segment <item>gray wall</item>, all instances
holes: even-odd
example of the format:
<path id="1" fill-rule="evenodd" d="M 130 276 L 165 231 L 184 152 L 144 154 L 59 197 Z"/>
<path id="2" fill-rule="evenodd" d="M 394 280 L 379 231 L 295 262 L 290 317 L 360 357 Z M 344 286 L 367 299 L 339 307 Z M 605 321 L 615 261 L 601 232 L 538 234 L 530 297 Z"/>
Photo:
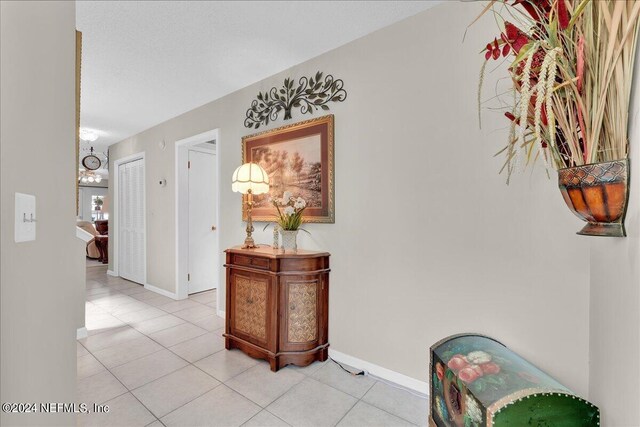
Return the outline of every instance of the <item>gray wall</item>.
<path id="1" fill-rule="evenodd" d="M 590 239 L 590 271 L 591 293 L 590 316 L 590 397 L 604 409 L 602 426 L 631 426 L 640 425 L 640 330 L 640 227 L 640 175 L 638 171 L 640 155 L 640 87 L 637 76 L 640 72 L 640 57 L 636 51 L 635 73 L 636 77 L 632 91 L 631 120 L 629 130 L 631 173 L 630 196 L 626 222 L 628 235 L 627 239 Z"/>
<path id="2" fill-rule="evenodd" d="M 1 260 L 0 315 L 1 319 L 0 364 L 0 401 L 5 402 L 76 402 L 76 329 L 84 324 L 84 244 L 75 237 L 75 175 L 77 167 L 75 159 L 75 2 L 9 2 L 1 1 L 0 6 L 1 23 L 0 50 L 1 113 L 0 148 Z M 33 194 L 37 197 L 37 241 L 14 244 L 14 192 Z M 0 425 L 75 425 L 75 416 L 71 414 L 38 414 L 14 415 L 1 412 Z"/>
<path id="3" fill-rule="evenodd" d="M 306 225 L 312 236 L 301 233 L 299 247 L 331 251 L 330 340 L 333 349 L 426 382 L 428 378 L 428 346 L 447 335 L 465 331 L 476 331 L 496 337 L 584 396 L 589 390 L 589 240 L 575 235 L 581 224 L 566 208 L 553 179 L 548 180 L 541 167 L 517 175 L 509 187 L 497 173 L 503 159 L 492 157 L 506 142 L 508 124 L 501 114 L 485 113 L 483 131 L 477 128 L 476 91 L 484 41 L 494 38 L 495 24 L 490 16 L 474 26 L 462 44 L 465 28 L 481 10 L 481 4 L 450 2 L 369 35 L 152 128 L 111 147 L 110 161 L 145 150 L 147 183 L 166 177 L 168 186 L 147 185 L 147 233 L 148 283 L 175 293 L 174 141 L 216 128 L 220 129 L 219 145 L 221 213 L 219 227 L 222 248 L 241 244 L 245 235 L 240 213 L 241 197 L 231 191 L 231 173 L 241 162 L 241 137 L 252 132 L 242 126 L 245 112 L 257 93 L 281 84 L 285 77 L 300 77 L 321 70 L 344 79 L 348 97 L 346 102 L 330 106 L 336 122 L 336 224 Z M 487 97 L 490 93 L 501 71 L 487 75 Z M 271 243 L 271 232 L 257 232 L 257 242 Z M 168 143 L 164 151 L 158 146 L 163 139 Z M 281 118 L 270 127 L 285 125 Z M 222 254 L 214 262 L 224 263 Z"/>

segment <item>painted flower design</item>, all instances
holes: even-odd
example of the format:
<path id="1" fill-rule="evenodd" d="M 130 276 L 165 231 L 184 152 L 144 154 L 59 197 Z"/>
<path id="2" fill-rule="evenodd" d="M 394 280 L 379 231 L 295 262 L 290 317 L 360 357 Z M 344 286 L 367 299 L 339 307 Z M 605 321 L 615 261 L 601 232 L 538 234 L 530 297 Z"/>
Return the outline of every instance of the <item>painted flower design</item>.
<path id="1" fill-rule="evenodd" d="M 467 360 L 465 356 L 460 354 L 457 354 L 452 357 L 449 361 L 447 365 L 452 371 L 456 372 L 462 369 L 468 365 L 468 364 Z"/>
<path id="2" fill-rule="evenodd" d="M 438 393 L 441 392 L 443 386 L 443 382 L 438 378 L 436 373 L 433 373 L 432 377 L 432 381 L 434 393 Z"/>
<path id="3" fill-rule="evenodd" d="M 466 357 L 467 361 L 471 364 L 478 365 L 490 362 L 492 358 L 491 355 L 483 351 L 474 351 L 469 353 Z"/>
<path id="4" fill-rule="evenodd" d="M 483 422 L 482 416 L 482 412 L 480 406 L 475 398 L 471 395 L 467 394 L 465 399 L 466 409 L 466 415 L 472 423 L 479 425 Z"/>
<path id="5" fill-rule="evenodd" d="M 439 380 L 442 381 L 444 377 L 444 368 L 443 366 L 439 361 L 436 365 L 436 374 Z"/>
<path id="6" fill-rule="evenodd" d="M 447 421 L 449 420 L 449 416 L 447 408 L 445 403 L 441 396 L 436 396 L 436 410 L 438 414 L 443 421 Z"/>
<path id="7" fill-rule="evenodd" d="M 481 367 L 477 365 L 470 365 L 458 371 L 458 377 L 465 383 L 469 384 L 473 382 L 480 377 L 484 375 L 483 371 Z"/>
<path id="8" fill-rule="evenodd" d="M 494 374 L 498 374 L 501 370 L 500 366 L 493 362 L 489 362 L 481 365 L 480 366 L 480 367 L 485 375 Z"/>

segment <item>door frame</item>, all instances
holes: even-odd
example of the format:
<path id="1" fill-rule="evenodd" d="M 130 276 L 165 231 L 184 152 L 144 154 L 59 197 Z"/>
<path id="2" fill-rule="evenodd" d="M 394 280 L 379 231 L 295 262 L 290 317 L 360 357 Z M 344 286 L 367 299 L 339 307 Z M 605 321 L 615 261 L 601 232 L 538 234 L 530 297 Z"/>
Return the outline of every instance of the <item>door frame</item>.
<path id="1" fill-rule="evenodd" d="M 110 215 L 110 226 L 113 230 L 109 234 L 113 241 L 113 272 L 115 276 L 119 276 L 119 207 L 119 167 L 124 164 L 138 160 L 142 160 L 144 168 L 143 181 L 143 211 L 142 215 L 144 232 L 143 245 L 144 254 L 143 255 L 143 285 L 147 287 L 147 225 L 146 210 L 147 200 L 146 169 L 145 152 L 143 151 L 119 159 L 114 161 L 114 172 L 112 178 L 114 193 L 112 202 L 113 210 L 112 215 Z"/>
<path id="2" fill-rule="evenodd" d="M 219 147 L 219 129 L 214 129 L 175 142 L 175 196 L 176 262 L 176 294 L 178 299 L 186 299 L 188 295 L 188 283 L 187 279 L 188 269 L 189 237 L 188 172 L 187 164 L 189 150 L 207 152 L 215 155 L 215 174 L 217 187 L 215 205 L 216 218 L 220 221 L 220 174 L 218 145 Z M 195 146 L 212 140 L 216 140 L 215 149 L 211 150 L 203 149 Z M 215 232 L 215 252 L 219 253 L 220 243 L 219 230 Z M 219 280 L 220 272 L 219 260 L 215 258 L 215 277 Z M 220 298 L 217 298 L 216 312 L 220 313 Z M 223 284 L 218 283 L 218 290 Z"/>

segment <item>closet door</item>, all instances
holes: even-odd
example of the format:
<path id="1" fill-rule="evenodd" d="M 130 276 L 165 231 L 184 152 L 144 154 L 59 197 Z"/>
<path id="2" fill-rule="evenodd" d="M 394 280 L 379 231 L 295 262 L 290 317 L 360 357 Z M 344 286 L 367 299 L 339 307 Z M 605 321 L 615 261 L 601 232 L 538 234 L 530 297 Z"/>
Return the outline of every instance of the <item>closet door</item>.
<path id="1" fill-rule="evenodd" d="M 118 246 L 118 263 L 119 275 L 124 278 L 141 284 L 145 283 L 145 262 L 146 258 L 145 237 L 145 205 L 144 159 L 139 159 L 119 166 L 118 175 L 119 180 L 118 185 L 118 214 L 119 241 Z"/>

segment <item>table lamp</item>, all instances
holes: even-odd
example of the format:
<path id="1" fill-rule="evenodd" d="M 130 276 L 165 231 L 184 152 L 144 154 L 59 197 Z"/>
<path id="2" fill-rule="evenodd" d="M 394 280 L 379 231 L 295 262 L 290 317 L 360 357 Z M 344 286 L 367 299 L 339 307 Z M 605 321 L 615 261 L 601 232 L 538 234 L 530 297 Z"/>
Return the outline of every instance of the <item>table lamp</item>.
<path id="1" fill-rule="evenodd" d="M 253 163 L 245 163 L 236 169 L 232 178 L 232 190 L 247 195 L 247 225 L 246 230 L 247 236 L 242 248 L 256 248 L 252 233 L 254 229 L 251 216 L 253 204 L 253 195 L 266 194 L 269 190 L 269 178 L 267 172 L 257 164 Z"/>

